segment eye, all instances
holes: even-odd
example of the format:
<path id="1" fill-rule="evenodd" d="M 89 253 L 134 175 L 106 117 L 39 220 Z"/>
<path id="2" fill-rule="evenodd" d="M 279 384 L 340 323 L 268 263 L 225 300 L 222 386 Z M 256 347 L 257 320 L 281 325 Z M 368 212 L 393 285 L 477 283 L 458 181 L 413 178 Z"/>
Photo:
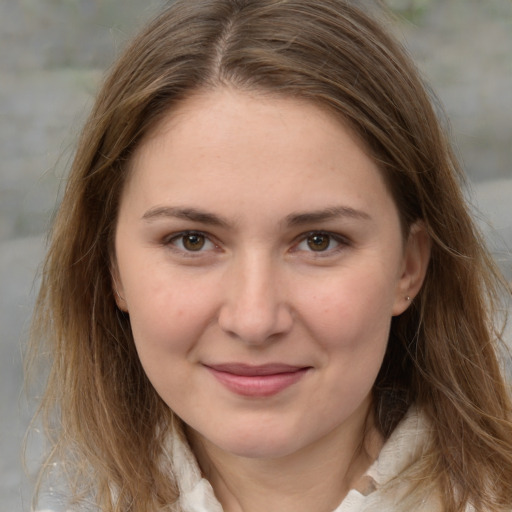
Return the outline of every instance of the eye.
<path id="1" fill-rule="evenodd" d="M 317 233 L 307 237 L 306 242 L 308 247 L 313 251 L 324 251 L 328 249 L 331 243 L 331 236 L 321 233 Z"/>
<path id="2" fill-rule="evenodd" d="M 212 250 L 217 246 L 204 234 L 200 232 L 192 232 L 181 233 L 170 238 L 166 243 L 183 252 L 199 252 L 207 250 Z"/>
<path id="3" fill-rule="evenodd" d="M 300 251 L 323 253 L 327 252 L 331 253 L 345 246 L 349 244 L 343 237 L 329 233 L 323 232 L 312 232 L 305 235 L 305 237 L 296 245 L 295 250 Z"/>

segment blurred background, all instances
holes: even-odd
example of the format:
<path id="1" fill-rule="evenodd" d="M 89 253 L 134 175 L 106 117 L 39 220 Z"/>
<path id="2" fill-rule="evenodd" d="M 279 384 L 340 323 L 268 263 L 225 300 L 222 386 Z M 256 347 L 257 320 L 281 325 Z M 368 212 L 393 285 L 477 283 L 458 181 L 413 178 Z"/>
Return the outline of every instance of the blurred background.
<path id="1" fill-rule="evenodd" d="M 0 0 L 0 494 L 3 510 L 14 512 L 28 511 L 31 482 L 23 476 L 21 461 L 21 442 L 30 417 L 31 406 L 23 397 L 22 352 L 37 284 L 37 270 L 44 253 L 45 235 L 71 159 L 77 138 L 103 74 L 130 36 L 166 2 L 160 0 Z M 467 193 L 492 250 L 508 280 L 512 278 L 512 0 L 386 0 L 398 17 L 390 27 L 406 45 L 427 80 L 438 94 L 452 122 L 453 138 L 470 181 Z"/>

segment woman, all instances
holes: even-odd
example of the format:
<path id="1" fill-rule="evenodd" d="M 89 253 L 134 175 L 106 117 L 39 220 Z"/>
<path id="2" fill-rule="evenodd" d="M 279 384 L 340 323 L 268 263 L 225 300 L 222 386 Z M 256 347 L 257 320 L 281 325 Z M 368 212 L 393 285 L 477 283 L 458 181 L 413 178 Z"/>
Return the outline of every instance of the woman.
<path id="1" fill-rule="evenodd" d="M 338 0 L 180 0 L 168 8 L 128 47 L 103 86 L 81 140 L 53 232 L 34 323 L 34 350 L 53 355 L 42 409 L 54 447 L 45 467 L 68 480 L 66 506 L 107 510 L 250 511 L 254 510 L 335 511 L 500 511 L 512 509 L 512 406 L 498 362 L 498 335 L 492 327 L 502 282 L 468 213 L 458 184 L 462 176 L 416 71 L 397 43 L 355 3 Z"/>

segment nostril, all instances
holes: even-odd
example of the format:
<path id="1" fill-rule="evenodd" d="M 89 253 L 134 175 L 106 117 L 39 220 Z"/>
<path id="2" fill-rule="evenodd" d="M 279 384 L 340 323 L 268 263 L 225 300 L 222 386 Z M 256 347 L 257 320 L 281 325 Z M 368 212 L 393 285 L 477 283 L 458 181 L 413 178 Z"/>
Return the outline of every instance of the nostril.
<path id="1" fill-rule="evenodd" d="M 239 303 L 237 306 L 231 307 L 226 306 L 220 311 L 218 322 L 222 330 L 230 336 L 248 344 L 262 344 L 274 341 L 290 331 L 293 322 L 291 314 L 284 305 L 276 305 L 259 310 L 241 308 Z"/>

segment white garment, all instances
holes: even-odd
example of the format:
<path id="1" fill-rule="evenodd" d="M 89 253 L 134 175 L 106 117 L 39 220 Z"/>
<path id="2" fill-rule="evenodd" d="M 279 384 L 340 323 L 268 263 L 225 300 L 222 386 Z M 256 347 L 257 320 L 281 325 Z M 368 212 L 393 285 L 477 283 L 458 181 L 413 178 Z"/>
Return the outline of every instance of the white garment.
<path id="1" fill-rule="evenodd" d="M 377 459 L 368 470 L 363 478 L 371 484 L 366 494 L 354 489 L 350 491 L 342 502 L 333 512 L 397 512 L 399 509 L 396 496 L 407 493 L 407 489 L 399 486 L 397 494 L 383 489 L 384 486 L 419 458 L 428 438 L 428 422 L 413 406 L 384 445 Z M 172 460 L 165 461 L 172 466 L 180 492 L 179 507 L 180 512 L 223 512 L 222 506 L 215 496 L 209 481 L 202 477 L 198 464 L 189 446 L 174 435 L 172 441 Z M 428 496 L 413 508 L 415 512 L 437 512 L 443 510 L 436 496 Z M 63 508 L 41 509 L 35 512 L 57 512 Z M 468 507 L 466 512 L 473 512 L 472 508 Z"/>
<path id="2" fill-rule="evenodd" d="M 349 492 L 343 501 L 333 512 L 396 512 L 396 497 L 380 491 L 381 488 L 415 461 L 420 456 L 428 436 L 428 424 L 424 417 L 413 407 L 397 427 L 383 447 L 377 459 L 367 471 L 364 478 L 373 484 L 373 491 L 366 495 L 354 489 Z M 223 512 L 222 506 L 216 498 L 209 481 L 202 477 L 195 458 L 188 445 L 175 438 L 173 444 L 174 459 L 173 464 L 180 492 L 179 504 L 182 512 Z M 433 497 L 423 501 L 414 512 L 435 512 L 440 509 L 438 501 Z"/>

